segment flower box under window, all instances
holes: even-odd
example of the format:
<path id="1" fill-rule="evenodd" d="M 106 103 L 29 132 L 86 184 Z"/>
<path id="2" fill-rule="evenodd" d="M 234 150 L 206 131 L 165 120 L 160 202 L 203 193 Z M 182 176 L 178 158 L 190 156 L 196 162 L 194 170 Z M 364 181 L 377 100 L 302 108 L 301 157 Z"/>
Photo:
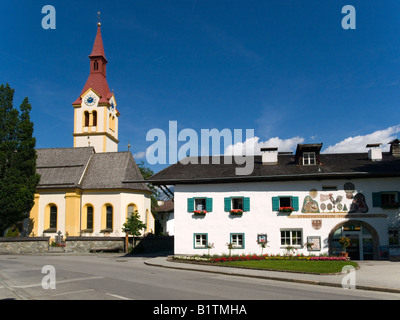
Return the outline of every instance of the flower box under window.
<path id="1" fill-rule="evenodd" d="M 208 212 L 205 210 L 194 210 L 194 214 L 197 215 L 204 215 Z"/>
<path id="2" fill-rule="evenodd" d="M 235 215 L 239 215 L 243 214 L 244 211 L 241 209 L 231 209 L 230 212 L 230 214 Z"/>
<path id="3" fill-rule="evenodd" d="M 279 210 L 281 212 L 285 212 L 290 213 L 295 210 L 294 209 L 294 208 L 290 206 L 286 207 L 280 207 Z"/>
<path id="4" fill-rule="evenodd" d="M 298 211 L 299 209 L 299 198 L 295 196 L 280 196 L 276 197 L 272 197 L 272 209 L 273 211 L 277 211 L 283 213 L 290 213 L 294 211 Z"/>

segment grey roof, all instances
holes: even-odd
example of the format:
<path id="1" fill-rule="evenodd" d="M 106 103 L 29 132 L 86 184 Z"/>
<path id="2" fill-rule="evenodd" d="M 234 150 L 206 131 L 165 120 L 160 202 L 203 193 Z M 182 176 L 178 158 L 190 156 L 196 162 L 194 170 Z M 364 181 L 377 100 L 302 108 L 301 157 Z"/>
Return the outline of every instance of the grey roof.
<path id="1" fill-rule="evenodd" d="M 84 148 L 61 148 L 39 149 L 36 150 L 38 156 L 36 165 L 37 169 L 37 173 L 41 175 L 40 181 L 37 188 L 70 188 L 78 187 L 81 177 L 90 158 L 94 151 L 93 147 L 86 147 Z"/>
<path id="2" fill-rule="evenodd" d="M 254 156 L 254 169 L 252 173 L 248 175 L 236 175 L 236 168 L 245 166 L 237 164 L 233 159 L 232 164 L 224 164 L 223 157 L 208 157 L 209 164 L 204 164 L 204 159 L 198 158 L 197 160 L 198 164 L 189 163 L 183 164 L 179 162 L 170 166 L 149 178 L 147 181 L 155 185 L 171 185 L 180 184 L 242 182 L 251 181 L 303 180 L 349 178 L 391 177 L 400 176 L 400 159 L 387 152 L 384 152 L 382 161 L 371 161 L 366 153 L 322 154 L 320 154 L 320 164 L 316 165 L 300 165 L 296 163 L 295 155 L 282 154 L 278 155 L 278 163 L 274 165 L 266 165 L 262 163 L 261 156 Z M 220 164 L 212 164 L 212 158 L 220 158 Z"/>
<path id="3" fill-rule="evenodd" d="M 63 148 L 37 149 L 37 172 L 42 176 L 37 189 L 52 188 L 70 188 L 93 189 L 128 189 L 150 191 L 146 184 L 136 163 L 131 153 L 127 152 L 95 153 L 93 147 L 82 147 L 80 148 Z M 126 183 L 127 180 L 135 180 L 135 183 Z"/>
<path id="4" fill-rule="evenodd" d="M 130 189 L 150 191 L 145 182 L 138 167 L 131 153 L 129 152 L 108 152 L 106 153 L 97 153 L 92 156 L 82 182 L 82 189 Z M 137 182 L 126 182 L 133 180 Z"/>

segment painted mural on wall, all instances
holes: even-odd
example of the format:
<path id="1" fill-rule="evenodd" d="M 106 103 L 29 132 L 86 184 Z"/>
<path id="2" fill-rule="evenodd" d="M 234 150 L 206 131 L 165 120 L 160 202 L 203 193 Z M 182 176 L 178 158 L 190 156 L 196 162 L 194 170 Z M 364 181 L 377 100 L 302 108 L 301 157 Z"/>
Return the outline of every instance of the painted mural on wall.
<path id="1" fill-rule="evenodd" d="M 330 213 L 334 212 L 341 213 L 364 213 L 368 212 L 368 207 L 365 200 L 365 196 L 361 193 L 357 193 L 354 195 L 355 190 L 355 186 L 352 182 L 348 182 L 344 184 L 343 189 L 345 194 L 321 193 L 319 194 L 316 189 L 311 189 L 308 195 L 304 198 L 303 205 L 301 211 L 303 213 Z"/>

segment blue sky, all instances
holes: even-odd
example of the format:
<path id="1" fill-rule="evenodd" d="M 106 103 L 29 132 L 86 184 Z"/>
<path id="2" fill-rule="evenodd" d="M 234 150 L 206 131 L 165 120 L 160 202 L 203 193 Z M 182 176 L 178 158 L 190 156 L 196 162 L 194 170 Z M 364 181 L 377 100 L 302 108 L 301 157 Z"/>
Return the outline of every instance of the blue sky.
<path id="1" fill-rule="evenodd" d="M 267 1 L 225 0 L 51 1 L 32 1 L 3 2 L 0 12 L 0 84 L 9 83 L 15 90 L 15 105 L 19 106 L 26 95 L 30 101 L 38 148 L 73 147 L 73 103 L 79 95 L 89 75 L 89 57 L 96 33 L 97 11 L 101 12 L 102 34 L 107 60 L 107 81 L 115 94 L 121 115 L 119 119 L 119 151 L 126 151 L 129 140 L 138 161 L 145 160 L 144 151 L 154 143 L 146 140 L 146 133 L 155 127 L 168 131 L 169 121 L 178 121 L 178 129 L 191 128 L 198 132 L 202 129 L 253 129 L 259 146 L 278 146 L 284 151 L 295 148 L 296 143 L 323 143 L 324 152 L 346 152 L 363 149 L 367 143 L 387 142 L 400 135 L 400 120 L 398 114 L 400 99 L 400 1 L 383 1 L 337 0 L 331 1 L 309 0 L 271 0 Z M 52 4 L 56 10 L 56 30 L 44 30 L 41 26 L 43 5 Z M 343 5 L 353 5 L 356 10 L 356 30 L 344 30 L 341 25 Z M 156 172 L 166 165 L 149 166 Z"/>

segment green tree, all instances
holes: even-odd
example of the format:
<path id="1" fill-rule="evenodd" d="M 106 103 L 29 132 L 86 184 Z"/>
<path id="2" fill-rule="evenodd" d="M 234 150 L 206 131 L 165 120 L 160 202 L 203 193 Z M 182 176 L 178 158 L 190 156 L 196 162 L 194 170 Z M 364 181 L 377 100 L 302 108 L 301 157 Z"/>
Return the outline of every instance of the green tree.
<path id="1" fill-rule="evenodd" d="M 34 194 L 40 177 L 36 172 L 36 140 L 33 136 L 33 124 L 30 119 L 31 105 L 26 97 L 18 110 L 13 107 L 14 91 L 8 84 L 0 86 L 0 237 L 9 226 L 13 225 L 27 217 L 34 203 Z"/>
<path id="2" fill-rule="evenodd" d="M 140 236 L 140 231 L 146 229 L 146 224 L 144 224 L 140 219 L 140 217 L 137 210 L 131 216 L 127 218 L 127 221 L 123 224 L 122 229 L 122 231 L 130 235 L 135 236 Z"/>
<path id="3" fill-rule="evenodd" d="M 154 208 L 158 207 L 157 200 L 159 196 L 159 190 L 154 186 L 150 184 L 147 184 L 151 191 L 152 191 L 151 202 L 151 208 L 153 213 Z M 145 167 L 144 161 L 141 161 L 138 165 L 139 170 L 140 170 L 142 175 L 145 180 L 149 178 L 154 175 L 154 172 L 149 168 Z"/>

